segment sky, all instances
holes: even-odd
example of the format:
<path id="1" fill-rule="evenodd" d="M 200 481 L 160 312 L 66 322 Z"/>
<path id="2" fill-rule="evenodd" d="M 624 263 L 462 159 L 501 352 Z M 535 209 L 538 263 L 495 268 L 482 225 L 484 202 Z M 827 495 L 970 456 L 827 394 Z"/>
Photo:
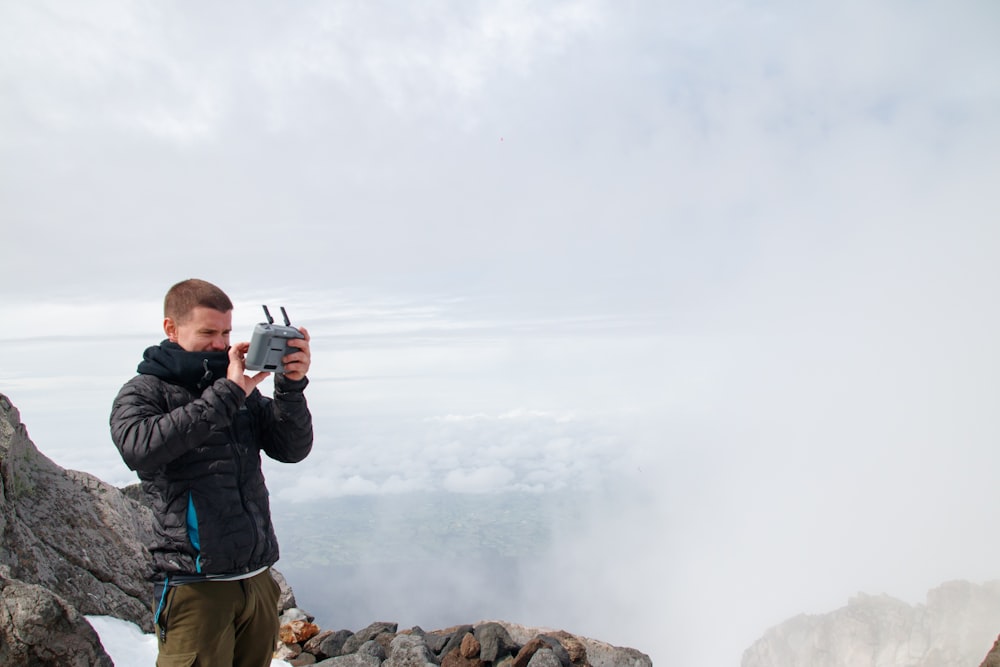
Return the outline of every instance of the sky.
<path id="1" fill-rule="evenodd" d="M 990 1 L 767 2 L 302 2 L 280 7 L 260 2 L 0 2 L 0 389 L 17 405 L 35 443 L 56 462 L 123 485 L 133 479 L 107 438 L 109 404 L 148 346 L 162 340 L 162 294 L 177 280 L 198 276 L 221 285 L 234 299 L 234 329 L 249 336 L 263 303 L 282 306 L 314 336 L 310 396 L 318 442 L 308 466 L 266 468 L 275 501 L 293 503 L 356 494 L 584 491 L 589 521 L 536 566 L 564 583 L 526 613 L 544 623 L 650 652 L 657 664 L 738 664 L 742 650 L 771 626 L 797 613 L 831 611 L 860 590 L 920 602 L 925 591 L 948 579 L 995 579 L 998 436 L 1000 209 L 995 185 L 1000 179 L 1000 9 Z"/>

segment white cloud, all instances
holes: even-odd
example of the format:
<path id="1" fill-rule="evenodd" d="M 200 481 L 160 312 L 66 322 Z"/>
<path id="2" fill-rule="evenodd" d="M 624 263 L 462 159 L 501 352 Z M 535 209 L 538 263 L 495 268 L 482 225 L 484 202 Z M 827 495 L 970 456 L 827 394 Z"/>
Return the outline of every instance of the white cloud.
<path id="1" fill-rule="evenodd" d="M 373 482 L 358 475 L 354 475 L 343 481 L 342 485 L 340 485 L 340 490 L 342 495 L 368 495 L 378 492 L 378 485 Z"/>
<path id="2" fill-rule="evenodd" d="M 380 487 L 380 492 L 386 494 L 401 494 L 418 492 L 430 490 L 424 481 L 420 479 L 407 479 L 395 474 L 389 476 Z"/>
<path id="3" fill-rule="evenodd" d="M 498 465 L 470 468 L 462 468 L 450 470 L 446 475 L 443 484 L 445 490 L 457 493 L 493 493 L 508 490 L 514 478 L 514 473 L 506 467 Z"/>
<path id="4" fill-rule="evenodd" d="M 360 475 L 340 476 L 336 471 L 326 470 L 317 471 L 311 462 L 305 466 L 291 467 L 281 471 L 274 470 L 268 473 L 269 483 L 273 488 L 279 489 L 275 495 L 282 500 L 293 502 L 310 503 L 324 499 L 352 495 L 366 496 L 379 493 L 380 489 L 378 484 Z M 399 484 L 393 484 L 397 489 Z"/>
<path id="5" fill-rule="evenodd" d="M 60 301 L 51 300 L 39 301 L 30 299 L 30 294 L 13 292 L 10 299 L 0 306 L 0 315 L 9 325 L 0 332 L 0 340 L 13 340 L 55 338 L 102 338 L 108 340 L 138 336 L 155 336 L 162 332 L 162 298 L 145 301 L 110 301 L 97 294 L 84 298 Z"/>

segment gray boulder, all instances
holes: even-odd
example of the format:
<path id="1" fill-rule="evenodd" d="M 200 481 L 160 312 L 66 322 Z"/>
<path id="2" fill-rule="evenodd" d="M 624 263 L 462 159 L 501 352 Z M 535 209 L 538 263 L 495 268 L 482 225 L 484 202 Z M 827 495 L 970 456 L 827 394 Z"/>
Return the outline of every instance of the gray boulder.
<path id="1" fill-rule="evenodd" d="M 379 667 L 382 661 L 376 656 L 366 653 L 353 653 L 323 660 L 319 662 L 315 663 L 316 667 Z"/>
<path id="2" fill-rule="evenodd" d="M 284 576 L 279 571 L 272 567 L 270 571 L 272 577 L 279 587 L 280 593 L 278 603 L 278 608 L 279 614 L 298 607 L 295 598 L 294 593 Z"/>
<path id="3" fill-rule="evenodd" d="M 535 652 L 528 663 L 528 667 L 559 667 L 563 664 L 561 660 L 551 648 L 542 648 Z"/>
<path id="4" fill-rule="evenodd" d="M 566 648 L 561 644 L 559 639 L 553 636 L 546 634 L 542 634 L 537 637 L 543 641 L 562 667 L 571 667 L 571 662 L 569 654 Z"/>
<path id="5" fill-rule="evenodd" d="M 313 648 L 313 652 L 320 658 L 335 657 L 341 655 L 344 644 L 354 634 L 347 630 L 340 630 L 323 636 L 311 646 L 308 641 L 305 649 Z"/>
<path id="6" fill-rule="evenodd" d="M 83 616 L 64 600 L 43 587 L 9 578 L 0 573 L 0 665 L 7 667 L 113 667 L 113 662 L 106 653 L 96 633 Z"/>
<path id="7" fill-rule="evenodd" d="M 389 655 L 382 667 L 436 667 L 436 663 L 427 645 L 421 636 L 412 634 L 399 634 L 391 642 Z"/>
<path id="8" fill-rule="evenodd" d="M 460 648 L 462 642 L 466 634 L 474 633 L 474 626 L 470 624 L 468 625 L 462 625 L 447 629 L 443 635 L 448 639 L 441 648 L 437 648 L 438 641 L 432 641 L 431 637 L 427 638 L 428 645 L 437 654 L 442 658 L 446 655 Z M 439 633 L 430 633 L 434 635 Z"/>
<path id="9" fill-rule="evenodd" d="M 452 628 L 453 629 L 439 630 L 423 633 L 424 641 L 435 656 L 443 655 L 445 646 L 450 642 L 454 635 L 456 630 Z"/>
<path id="10" fill-rule="evenodd" d="M 494 662 L 504 657 L 516 654 L 519 648 L 505 628 L 501 624 L 491 622 L 481 624 L 475 627 L 474 635 L 481 645 L 480 658 L 485 661 Z"/>
<path id="11" fill-rule="evenodd" d="M 385 648 L 377 639 L 373 639 L 366 642 L 361 645 L 356 652 L 356 654 L 364 655 L 368 655 L 376 658 L 380 661 L 385 661 L 387 654 Z M 380 637 L 385 635 L 379 635 Z"/>
<path id="12" fill-rule="evenodd" d="M 341 651 L 341 655 L 349 655 L 357 652 L 360 647 L 368 641 L 377 640 L 380 635 L 395 635 L 398 628 L 398 624 L 389 622 L 375 622 L 351 636 L 344 644 Z"/>

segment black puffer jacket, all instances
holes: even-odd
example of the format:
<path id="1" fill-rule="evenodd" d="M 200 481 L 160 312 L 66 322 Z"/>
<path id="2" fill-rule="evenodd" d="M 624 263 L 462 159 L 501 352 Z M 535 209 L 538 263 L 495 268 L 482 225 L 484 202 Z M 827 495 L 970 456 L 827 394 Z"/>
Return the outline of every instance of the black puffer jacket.
<path id="1" fill-rule="evenodd" d="M 188 353 L 167 341 L 147 350 L 137 376 L 124 385 L 114 401 L 110 421 L 112 438 L 129 468 L 136 471 L 154 511 L 154 542 L 149 545 L 158 577 L 180 575 L 243 574 L 275 563 L 280 555 L 271 522 L 268 495 L 261 469 L 260 451 L 281 462 L 296 462 L 305 458 L 312 446 L 312 422 L 303 391 L 309 380 L 292 381 L 279 374 L 274 378 L 274 399 L 266 398 L 255 389 L 249 396 L 235 383 L 224 377 L 229 358 L 220 352 Z"/>

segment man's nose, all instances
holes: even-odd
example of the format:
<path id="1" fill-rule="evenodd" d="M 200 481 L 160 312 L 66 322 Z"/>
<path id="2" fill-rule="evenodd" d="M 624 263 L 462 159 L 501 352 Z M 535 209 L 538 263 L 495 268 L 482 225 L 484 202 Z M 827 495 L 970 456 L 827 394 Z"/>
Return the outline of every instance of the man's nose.
<path id="1" fill-rule="evenodd" d="M 213 338 L 211 345 L 211 349 L 214 351 L 224 351 L 228 346 L 226 341 L 224 337 L 220 335 Z"/>

